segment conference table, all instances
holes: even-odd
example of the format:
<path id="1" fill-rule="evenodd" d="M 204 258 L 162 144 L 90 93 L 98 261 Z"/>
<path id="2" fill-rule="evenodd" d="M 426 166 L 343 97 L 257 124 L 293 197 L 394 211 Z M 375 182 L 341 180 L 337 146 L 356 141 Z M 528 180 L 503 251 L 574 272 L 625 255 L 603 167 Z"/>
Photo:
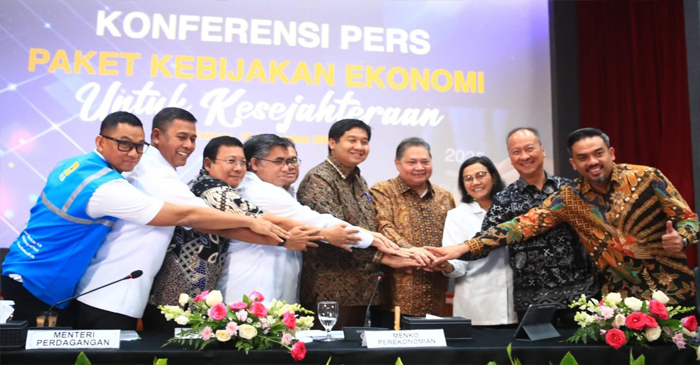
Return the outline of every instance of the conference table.
<path id="1" fill-rule="evenodd" d="M 405 364 L 477 364 L 484 365 L 491 361 L 501 364 L 510 364 L 506 350 L 511 343 L 513 357 L 520 359 L 523 365 L 536 364 L 558 364 L 569 350 L 580 364 L 629 364 L 630 348 L 635 358 L 644 353 L 646 365 L 659 364 L 697 364 L 695 351 L 691 349 L 679 350 L 672 344 L 654 344 L 648 347 L 625 346 L 617 350 L 603 343 L 587 344 L 569 344 L 561 341 L 572 334 L 573 330 L 559 329 L 563 337 L 533 342 L 514 340 L 514 328 L 473 328 L 473 340 L 448 340 L 447 347 L 437 348 L 370 349 L 361 347 L 358 342 L 342 341 L 328 343 L 316 342 L 308 343 L 306 357 L 300 364 L 325 364 L 330 360 L 330 364 L 395 364 L 398 357 Z M 295 362 L 287 351 L 279 349 L 252 351 L 247 355 L 228 344 L 213 344 L 201 351 L 177 344 L 162 347 L 169 337 L 168 333 L 142 332 L 141 340 L 121 343 L 120 350 L 84 350 L 92 364 L 153 364 L 154 357 L 168 359 L 168 365 L 185 364 L 290 364 Z M 4 350 L 0 351 L 0 364 L 74 364 L 80 350 Z"/>

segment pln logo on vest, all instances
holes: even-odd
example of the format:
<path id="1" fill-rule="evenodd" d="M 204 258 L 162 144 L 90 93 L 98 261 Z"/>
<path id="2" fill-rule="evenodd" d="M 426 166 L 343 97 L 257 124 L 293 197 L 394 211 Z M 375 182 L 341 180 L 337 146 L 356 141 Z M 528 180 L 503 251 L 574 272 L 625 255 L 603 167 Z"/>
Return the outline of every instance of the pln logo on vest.
<path id="1" fill-rule="evenodd" d="M 76 170 L 79 166 L 80 165 L 79 162 L 76 161 L 68 168 L 61 173 L 59 177 L 59 179 L 62 183 L 64 181 L 66 177 Z"/>

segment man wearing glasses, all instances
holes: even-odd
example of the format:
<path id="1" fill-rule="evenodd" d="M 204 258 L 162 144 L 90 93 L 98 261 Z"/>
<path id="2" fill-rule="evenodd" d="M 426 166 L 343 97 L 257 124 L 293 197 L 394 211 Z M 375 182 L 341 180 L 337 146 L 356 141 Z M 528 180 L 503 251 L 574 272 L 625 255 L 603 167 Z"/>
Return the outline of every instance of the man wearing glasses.
<path id="1" fill-rule="evenodd" d="M 120 173 L 133 170 L 147 149 L 141 120 L 128 112 L 116 112 L 107 116 L 101 124 L 100 135 L 95 139 L 96 149 L 90 153 L 61 161 L 48 177 L 40 198 L 32 209 L 28 224 L 11 246 L 2 268 L 2 284 L 4 299 L 15 300 L 15 319 L 28 321 L 30 326 L 36 326 L 36 317 L 55 303 L 70 298 L 74 293 L 75 288 L 94 254 L 118 219 L 156 226 L 186 224 L 203 229 L 215 230 L 228 228 L 249 227 L 257 232 L 274 235 L 273 224 L 263 224 L 249 217 L 231 216 L 215 210 L 169 204 L 144 194 L 128 183 Z M 57 307 L 59 314 L 58 325 L 72 325 L 66 303 Z M 126 267 L 108 274 L 107 280 L 114 280 L 116 275 L 120 276 L 130 271 Z"/>
<path id="2" fill-rule="evenodd" d="M 396 253 L 393 244 L 378 234 L 360 230 L 356 227 L 350 226 L 344 221 L 327 214 L 320 214 L 299 203 L 283 188 L 290 166 L 298 165 L 298 159 L 290 157 L 288 141 L 274 134 L 259 134 L 246 141 L 243 149 L 250 168 L 246 174 L 238 190 L 242 197 L 255 204 L 267 213 L 294 219 L 310 226 L 321 228 L 320 234 L 326 242 L 350 251 L 348 244 L 360 249 L 374 245 L 387 252 Z M 222 292 L 226 301 L 235 301 L 255 290 L 263 293 L 267 298 L 282 300 L 292 303 L 298 303 L 299 284 L 302 262 L 302 254 L 276 247 L 253 245 L 231 239 L 226 266 L 217 286 Z"/>
<path id="3" fill-rule="evenodd" d="M 287 138 L 282 138 L 289 142 L 288 150 L 291 159 L 296 159 L 296 163 L 288 165 L 288 171 L 286 175 L 283 187 L 292 197 L 296 198 L 296 191 L 293 185 L 297 181 L 300 172 L 299 168 L 302 161 L 298 158 L 298 154 L 294 143 L 291 139 Z"/>
<path id="4" fill-rule="evenodd" d="M 559 319 L 565 325 L 575 325 L 573 321 L 574 310 L 568 309 L 567 305 L 584 293 L 588 298 L 597 294 L 599 290 L 598 275 L 589 260 L 577 234 L 568 225 L 564 224 L 542 235 L 509 246 L 510 261 L 514 278 L 514 307 L 521 319 L 530 304 L 552 303 L 558 305 Z M 538 131 L 533 128 L 517 128 L 508 133 L 506 140 L 511 163 L 520 175 L 519 179 L 494 196 L 493 202 L 483 222 L 482 231 L 486 231 L 499 224 L 508 221 L 542 203 L 549 196 L 571 180 L 546 173 L 544 169 L 545 150 L 541 143 Z"/>

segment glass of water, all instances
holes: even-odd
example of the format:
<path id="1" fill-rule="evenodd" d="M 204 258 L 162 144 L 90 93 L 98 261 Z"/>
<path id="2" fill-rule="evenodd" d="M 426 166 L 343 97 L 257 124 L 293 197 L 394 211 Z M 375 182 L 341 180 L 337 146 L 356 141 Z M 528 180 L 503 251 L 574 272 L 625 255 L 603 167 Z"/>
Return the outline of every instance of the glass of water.
<path id="1" fill-rule="evenodd" d="M 336 340 L 332 337 L 330 332 L 336 322 L 338 317 L 339 311 L 338 303 L 334 301 L 323 301 L 318 303 L 318 309 L 317 313 L 319 321 L 323 326 L 325 328 L 327 337 L 319 341 L 325 342 L 330 342 Z"/>

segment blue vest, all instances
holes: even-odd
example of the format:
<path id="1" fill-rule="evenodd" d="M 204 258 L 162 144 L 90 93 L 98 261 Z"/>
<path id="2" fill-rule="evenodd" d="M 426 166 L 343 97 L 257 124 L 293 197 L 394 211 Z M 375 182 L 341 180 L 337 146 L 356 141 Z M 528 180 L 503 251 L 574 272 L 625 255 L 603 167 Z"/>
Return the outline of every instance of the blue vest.
<path id="1" fill-rule="evenodd" d="M 71 297 L 78 282 L 84 273 L 91 259 L 116 221 L 114 217 L 91 218 L 86 212 L 87 203 L 96 189 L 108 181 L 125 178 L 114 169 L 94 151 L 87 154 L 61 161 L 48 177 L 46 185 L 31 212 L 29 221 L 26 227 L 12 244 L 2 266 L 2 275 L 17 274 L 22 276 L 24 287 L 36 297 L 49 305 Z M 57 307 L 65 309 L 68 303 Z"/>

